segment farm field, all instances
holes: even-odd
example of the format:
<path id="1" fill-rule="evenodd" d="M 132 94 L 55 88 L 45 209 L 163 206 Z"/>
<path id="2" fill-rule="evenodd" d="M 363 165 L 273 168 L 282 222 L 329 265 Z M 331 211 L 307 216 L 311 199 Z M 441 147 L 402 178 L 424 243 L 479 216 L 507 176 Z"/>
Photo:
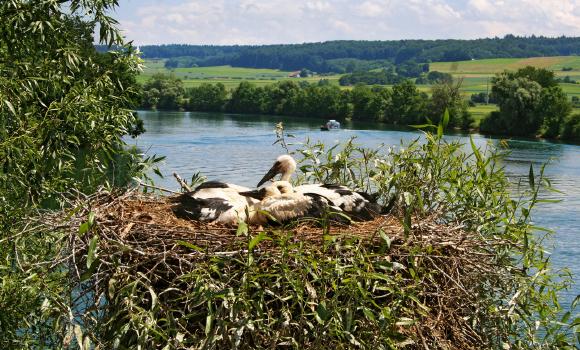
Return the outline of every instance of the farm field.
<path id="1" fill-rule="evenodd" d="M 321 79 L 327 79 L 337 85 L 340 75 L 326 76 L 322 77 L 318 76 L 305 78 L 288 78 L 290 71 L 285 71 L 269 69 L 261 69 L 224 66 L 181 68 L 169 69 L 164 67 L 164 60 L 145 60 L 145 67 L 143 73 L 139 75 L 138 82 L 143 83 L 150 79 L 155 74 L 161 73 L 166 74 L 172 74 L 183 81 L 185 87 L 193 87 L 201 85 L 203 83 L 222 83 L 229 89 L 235 88 L 241 81 L 246 80 L 260 86 L 271 84 L 277 81 L 285 80 L 300 81 L 317 82 Z"/>
<path id="2" fill-rule="evenodd" d="M 496 74 L 506 70 L 516 70 L 529 65 L 540 68 L 545 68 L 554 71 L 557 76 L 561 78 L 568 76 L 573 80 L 580 81 L 580 56 L 555 56 L 553 57 L 513 58 L 476 60 L 452 62 L 436 62 L 430 64 L 430 70 L 449 73 L 456 77 L 463 77 L 463 91 L 469 94 L 488 91 L 490 78 Z M 580 84 L 568 84 L 562 83 L 561 85 L 564 91 L 570 96 L 580 96 Z M 561 71 L 565 67 L 573 69 L 570 71 Z"/>
<path id="3" fill-rule="evenodd" d="M 433 70 L 455 74 L 494 74 L 506 70 L 516 70 L 530 65 L 535 67 L 553 70 L 559 75 L 568 75 L 573 72 L 580 74 L 580 56 L 555 56 L 553 57 L 512 58 L 473 60 L 468 61 L 446 62 L 435 62 L 430 64 L 430 70 Z M 561 70 L 565 67 L 570 67 L 574 70 L 566 73 Z"/>
<path id="4" fill-rule="evenodd" d="M 483 119 L 492 112 L 498 110 L 498 109 L 497 105 L 493 104 L 487 104 L 489 105 L 481 104 L 477 104 L 477 105 L 473 107 L 469 107 L 469 111 L 472 115 L 474 119 L 474 126 L 479 126 L 480 121 Z"/>
<path id="5" fill-rule="evenodd" d="M 580 81 L 580 56 L 559 56 L 555 57 L 541 57 L 520 59 L 516 58 L 450 62 L 438 62 L 430 64 L 430 70 L 451 73 L 457 78 L 463 78 L 462 90 L 467 95 L 489 91 L 491 87 L 490 79 L 497 73 L 505 69 L 514 70 L 530 65 L 551 69 L 560 77 L 569 76 L 572 80 Z M 338 81 L 341 75 L 319 76 L 304 78 L 288 78 L 289 72 L 280 70 L 245 68 L 226 66 L 200 67 L 168 69 L 164 67 L 164 60 L 145 60 L 145 67 L 143 73 L 138 76 L 138 82 L 144 83 L 157 73 L 172 74 L 181 79 L 186 87 L 194 87 L 206 83 L 223 83 L 227 89 L 233 89 L 243 80 L 247 80 L 259 86 L 265 86 L 278 81 L 289 80 L 298 82 L 303 81 L 314 83 L 322 79 L 327 79 L 334 85 L 338 85 Z M 561 86 L 570 97 L 575 96 L 580 97 L 580 84 L 568 84 L 562 83 Z M 430 85 L 417 85 L 420 91 L 430 92 Z M 573 68 L 571 71 L 561 71 L 565 67 Z"/>

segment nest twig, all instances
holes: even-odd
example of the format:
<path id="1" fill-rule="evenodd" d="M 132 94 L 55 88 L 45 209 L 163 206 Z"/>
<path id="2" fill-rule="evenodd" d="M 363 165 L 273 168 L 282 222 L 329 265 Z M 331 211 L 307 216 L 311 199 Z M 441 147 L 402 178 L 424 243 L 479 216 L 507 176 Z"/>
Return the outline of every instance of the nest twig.
<path id="1" fill-rule="evenodd" d="M 350 226 L 333 226 L 327 229 L 304 222 L 283 230 L 291 239 L 319 252 L 325 241 L 355 239 L 368 247 L 384 246 L 386 236 L 391 247 L 376 259 L 386 259 L 406 267 L 429 270 L 419 281 L 405 269 L 400 272 L 404 284 L 413 285 L 418 294 L 416 298 L 426 307 L 419 323 L 408 327 L 401 327 L 400 332 L 410 337 L 409 348 L 478 349 L 488 342 L 489 334 L 482 334 L 482 325 L 472 323 L 475 313 L 481 312 L 479 294 L 485 283 L 500 277 L 493 253 L 494 242 L 485 241 L 475 233 L 464 230 L 462 224 L 446 225 L 438 224 L 436 218 L 425 218 L 416 221 L 407 234 L 399 219 L 393 216 L 381 216 L 373 221 L 356 223 Z M 191 272 L 198 262 L 216 257 L 241 256 L 247 253 L 247 236 L 237 234 L 236 228 L 190 221 L 174 217 L 168 197 L 141 194 L 137 190 L 119 194 L 101 192 L 89 198 L 80 198 L 74 205 L 84 208 L 66 221 L 57 213 L 43 219 L 50 227 L 68 227 L 70 252 L 60 260 L 71 265 L 77 281 L 81 281 L 86 270 L 86 261 L 91 237 L 99 236 L 98 256 L 100 260 L 98 266 L 93 273 L 92 286 L 84 296 L 107 295 L 109 282 L 122 271 L 128 275 L 141 274 L 164 288 L 183 288 L 178 278 Z M 279 248 L 270 241 L 266 241 L 254 252 L 275 257 Z M 78 227 L 87 220 L 89 211 L 95 214 L 95 225 L 83 236 L 78 236 Z"/>

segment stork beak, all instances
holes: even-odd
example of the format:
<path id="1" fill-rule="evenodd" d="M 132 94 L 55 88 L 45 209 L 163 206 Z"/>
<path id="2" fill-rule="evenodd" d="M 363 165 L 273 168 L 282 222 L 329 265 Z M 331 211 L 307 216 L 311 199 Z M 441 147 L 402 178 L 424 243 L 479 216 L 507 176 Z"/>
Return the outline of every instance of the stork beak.
<path id="1" fill-rule="evenodd" d="M 258 187 L 259 187 L 263 184 L 269 180 L 273 178 L 282 171 L 282 165 L 278 160 L 260 181 L 257 186 Z"/>
<path id="2" fill-rule="evenodd" d="M 265 198 L 266 194 L 266 190 L 267 189 L 263 188 L 262 189 L 250 191 L 243 192 L 239 192 L 240 195 L 257 199 L 258 200 L 262 200 Z"/>

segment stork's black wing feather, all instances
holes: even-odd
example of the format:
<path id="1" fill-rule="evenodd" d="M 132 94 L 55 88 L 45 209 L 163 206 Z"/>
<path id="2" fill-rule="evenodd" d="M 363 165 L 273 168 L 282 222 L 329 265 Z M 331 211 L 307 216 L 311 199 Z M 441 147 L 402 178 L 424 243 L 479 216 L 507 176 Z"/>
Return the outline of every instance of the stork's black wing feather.
<path id="1" fill-rule="evenodd" d="M 306 215 L 305 216 L 309 217 L 318 218 L 322 218 L 326 217 L 332 222 L 343 224 L 349 224 L 351 220 L 343 215 L 345 215 L 342 210 L 336 207 L 332 206 L 331 201 L 324 196 L 316 193 L 305 193 L 304 195 L 312 199 L 312 203 Z"/>
<path id="2" fill-rule="evenodd" d="M 229 185 L 226 183 L 221 182 L 217 181 L 207 181 L 197 186 L 193 192 L 194 193 L 195 193 L 202 189 L 217 188 L 229 188 Z"/>
<path id="3" fill-rule="evenodd" d="M 217 219 L 221 214 L 234 207 L 222 198 L 204 198 L 204 199 L 192 197 L 190 193 L 184 193 L 171 201 L 179 203 L 171 208 L 177 217 L 193 220 L 206 221 L 212 221 Z"/>

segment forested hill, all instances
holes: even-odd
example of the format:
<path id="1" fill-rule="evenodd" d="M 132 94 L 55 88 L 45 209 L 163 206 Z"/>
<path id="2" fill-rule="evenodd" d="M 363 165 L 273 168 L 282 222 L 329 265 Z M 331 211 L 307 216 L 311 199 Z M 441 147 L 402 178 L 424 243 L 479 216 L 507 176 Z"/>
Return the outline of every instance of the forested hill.
<path id="1" fill-rule="evenodd" d="M 243 46 L 166 45 L 149 45 L 140 47 L 144 58 L 165 58 L 174 59 L 168 64 L 196 66 L 228 65 L 255 68 L 268 68 L 288 70 L 298 70 L 304 68 L 319 72 L 336 71 L 336 66 L 345 67 L 345 60 L 359 60 L 370 61 L 383 60 L 398 64 L 406 61 L 427 62 L 468 60 L 472 59 L 580 55 L 580 37 L 561 37 L 557 38 L 537 37 L 519 37 L 508 35 L 502 38 L 491 38 L 471 40 L 410 40 L 388 41 L 332 41 L 320 43 L 291 44 L 285 45 Z"/>

